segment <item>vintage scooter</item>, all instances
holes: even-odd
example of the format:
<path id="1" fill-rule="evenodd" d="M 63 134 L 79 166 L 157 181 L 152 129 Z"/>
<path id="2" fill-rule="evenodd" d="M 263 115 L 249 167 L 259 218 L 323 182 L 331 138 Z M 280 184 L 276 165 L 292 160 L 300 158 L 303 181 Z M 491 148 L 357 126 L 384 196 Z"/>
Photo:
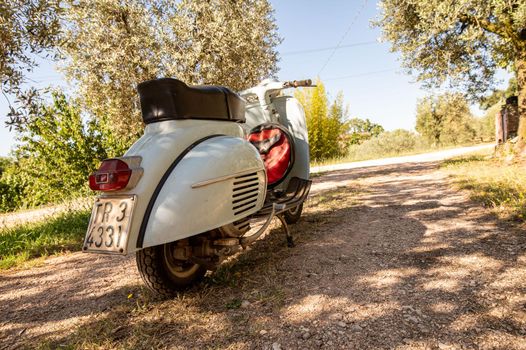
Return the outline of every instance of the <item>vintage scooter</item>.
<path id="1" fill-rule="evenodd" d="M 214 270 L 222 260 L 244 249 L 264 233 L 275 216 L 281 221 L 289 246 L 294 244 L 286 223 L 295 223 L 300 217 L 311 183 L 309 179 L 309 149 L 304 111 L 296 99 L 283 93 L 284 89 L 312 85 L 310 80 L 288 82 L 264 81 L 257 86 L 236 94 L 227 88 L 219 86 L 188 86 L 179 80 L 165 78 L 143 82 L 138 85 L 143 120 L 146 125 L 144 134 L 122 157 L 104 160 L 99 169 L 89 177 L 90 189 L 102 192 L 95 201 L 83 247 L 84 252 L 119 254 L 136 253 L 137 266 L 146 285 L 155 292 L 165 296 L 170 296 L 200 280 L 208 270 Z M 259 225 L 252 227 L 259 218 Z"/>

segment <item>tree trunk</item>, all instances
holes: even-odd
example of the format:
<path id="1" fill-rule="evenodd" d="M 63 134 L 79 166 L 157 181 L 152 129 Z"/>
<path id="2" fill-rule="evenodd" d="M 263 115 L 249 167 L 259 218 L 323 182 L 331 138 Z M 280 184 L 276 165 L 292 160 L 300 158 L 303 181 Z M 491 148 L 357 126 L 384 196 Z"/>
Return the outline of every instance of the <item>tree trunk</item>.
<path id="1" fill-rule="evenodd" d="M 526 52 L 523 52 L 522 54 L 516 62 L 517 81 L 518 89 L 518 101 L 519 123 L 519 128 L 518 133 L 519 139 L 518 145 L 520 153 L 526 149 L 526 84 Z"/>

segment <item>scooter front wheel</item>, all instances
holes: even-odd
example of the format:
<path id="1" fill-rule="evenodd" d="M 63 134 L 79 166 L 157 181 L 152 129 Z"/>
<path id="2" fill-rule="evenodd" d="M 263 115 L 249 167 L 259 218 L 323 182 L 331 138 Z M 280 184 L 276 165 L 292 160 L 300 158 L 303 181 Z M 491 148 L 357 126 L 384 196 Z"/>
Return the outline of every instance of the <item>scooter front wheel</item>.
<path id="1" fill-rule="evenodd" d="M 296 207 L 284 212 L 284 217 L 287 224 L 294 224 L 298 222 L 301 216 L 303 208 L 303 203 Z"/>
<path id="2" fill-rule="evenodd" d="M 206 273 L 206 268 L 193 262 L 178 260 L 173 257 L 173 242 L 161 245 L 142 249 L 136 253 L 136 261 L 139 272 L 144 282 L 150 290 L 165 297 L 169 297 L 173 296 L 179 291 L 186 289 L 200 281 Z"/>

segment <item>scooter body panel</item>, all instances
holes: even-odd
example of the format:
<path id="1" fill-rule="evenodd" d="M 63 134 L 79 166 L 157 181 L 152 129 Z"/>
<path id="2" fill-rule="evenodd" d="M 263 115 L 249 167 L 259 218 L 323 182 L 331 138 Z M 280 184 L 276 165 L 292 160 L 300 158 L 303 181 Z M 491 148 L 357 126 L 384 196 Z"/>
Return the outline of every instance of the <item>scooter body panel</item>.
<path id="1" fill-rule="evenodd" d="M 294 137 L 295 159 L 293 166 L 287 177 L 290 179 L 296 177 L 307 180 L 310 178 L 310 167 L 309 150 L 307 126 L 304 112 L 302 107 L 296 98 L 289 96 L 281 96 L 273 99 L 273 104 L 279 116 L 279 123 L 286 127 Z M 284 190 L 288 182 L 280 185 Z"/>
<path id="2" fill-rule="evenodd" d="M 247 133 L 253 128 L 264 123 L 277 123 L 288 129 L 288 130 L 294 138 L 295 151 L 294 156 L 295 161 L 291 170 L 286 177 L 276 188 L 285 190 L 293 177 L 308 180 L 310 177 L 310 166 L 308 136 L 306 120 L 304 111 L 298 100 L 292 96 L 288 95 L 282 94 L 282 83 L 271 81 L 265 81 L 262 84 L 242 92 L 241 93 L 246 99 L 253 102 L 247 105 L 245 114 L 246 122 L 243 127 Z"/>
<path id="3" fill-rule="evenodd" d="M 249 211 L 247 215 L 261 207 L 267 182 L 264 177 L 264 166 L 256 149 L 244 139 L 243 129 L 238 123 L 221 121 L 199 120 L 172 120 L 147 125 L 143 136 L 126 152 L 125 156 L 138 156 L 142 158 L 141 167 L 145 170 L 136 187 L 125 191 L 119 191 L 118 195 L 137 195 L 126 252 L 131 253 L 145 247 L 169 242 L 200 233 L 218 226 L 218 218 L 227 222 L 236 220 L 236 216 L 227 213 L 233 209 L 231 203 L 219 212 L 227 200 L 232 198 L 232 183 L 225 181 L 200 188 L 191 188 L 192 184 L 216 178 L 222 174 L 258 169 L 258 176 L 263 178 L 261 191 L 256 207 Z M 141 230 L 150 201 L 163 177 L 178 157 L 188 150 L 189 146 L 212 135 L 225 135 L 207 139 L 199 143 L 182 158 L 159 190 L 153 208 L 148 216 L 146 229 Z M 112 197 L 114 193 L 105 193 L 102 197 Z M 218 214 L 210 216 L 212 210 Z"/>
<path id="4" fill-rule="evenodd" d="M 170 242 L 199 234 L 236 221 L 254 213 L 263 207 L 266 189 L 266 177 L 263 163 L 256 149 L 243 139 L 225 136 L 209 139 L 199 144 L 190 151 L 173 170 L 162 187 L 153 207 L 144 235 L 143 248 Z M 235 197 L 239 193 L 245 194 Z"/>

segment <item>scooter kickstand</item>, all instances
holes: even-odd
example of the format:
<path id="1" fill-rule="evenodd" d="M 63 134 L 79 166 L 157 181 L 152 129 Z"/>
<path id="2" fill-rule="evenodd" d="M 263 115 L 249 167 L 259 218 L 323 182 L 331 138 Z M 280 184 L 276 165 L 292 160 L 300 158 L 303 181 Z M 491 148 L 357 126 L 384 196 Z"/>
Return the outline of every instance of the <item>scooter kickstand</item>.
<path id="1" fill-rule="evenodd" d="M 287 246 L 290 248 L 294 247 L 295 245 L 292 234 L 290 232 L 288 225 L 285 220 L 282 214 L 278 215 L 277 216 L 277 217 L 280 221 L 282 225 L 281 224 L 282 229 L 286 236 L 287 242 Z"/>

